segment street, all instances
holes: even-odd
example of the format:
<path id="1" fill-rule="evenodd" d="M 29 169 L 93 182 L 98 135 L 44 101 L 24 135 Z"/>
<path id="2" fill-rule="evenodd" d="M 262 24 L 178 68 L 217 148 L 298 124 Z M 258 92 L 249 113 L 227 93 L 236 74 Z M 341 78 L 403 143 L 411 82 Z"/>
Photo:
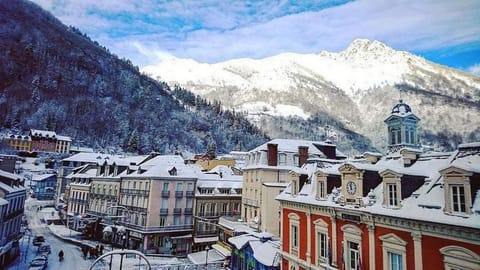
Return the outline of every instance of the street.
<path id="1" fill-rule="evenodd" d="M 41 212 L 37 212 L 36 210 L 39 205 L 39 201 L 30 198 L 26 200 L 25 207 L 25 213 L 27 217 L 29 230 L 31 231 L 31 237 L 28 231 L 20 241 L 20 256 L 6 269 L 17 270 L 17 269 L 22 270 L 27 269 L 30 262 L 37 254 L 37 247 L 32 244 L 33 237 L 37 235 L 43 235 L 48 243 L 51 245 L 51 253 L 48 257 L 48 265 L 47 269 L 60 269 L 68 267 L 68 270 L 87 270 L 92 262 L 91 260 L 84 260 L 81 255 L 81 251 L 80 247 L 64 242 L 53 235 L 47 227 L 47 225 L 40 220 Z M 64 260 L 60 262 L 58 256 L 59 250 L 63 250 L 64 254 Z"/>

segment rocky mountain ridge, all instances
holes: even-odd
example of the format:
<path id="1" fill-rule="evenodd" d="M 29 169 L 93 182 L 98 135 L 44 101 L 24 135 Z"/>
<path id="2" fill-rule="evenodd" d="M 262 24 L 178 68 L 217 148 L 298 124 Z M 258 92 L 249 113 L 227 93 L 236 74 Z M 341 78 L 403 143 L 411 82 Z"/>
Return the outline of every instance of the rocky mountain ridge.
<path id="1" fill-rule="evenodd" d="M 168 58 L 157 65 L 145 67 L 142 71 L 155 78 L 183 86 L 208 99 L 221 101 L 225 107 L 248 112 L 249 118 L 261 126 L 272 137 L 287 137 L 291 135 L 274 126 L 266 124 L 266 119 L 297 118 L 301 121 L 308 121 L 319 115 L 326 120 L 320 122 L 339 132 L 340 127 L 348 129 L 368 137 L 378 149 L 384 149 L 386 132 L 383 121 L 400 98 L 412 106 L 414 111 L 422 120 L 421 128 L 422 142 L 449 149 L 459 143 L 480 139 L 480 78 L 466 73 L 430 62 L 423 58 L 404 51 L 397 51 L 378 41 L 359 39 L 352 42 L 349 47 L 339 53 L 323 52 L 316 54 L 302 54 L 286 53 L 262 59 L 236 59 L 214 64 L 199 63 L 189 59 Z M 318 137 L 318 133 L 326 133 L 326 129 L 320 126 L 315 130 L 307 130 L 302 134 L 296 134 L 304 139 Z"/>

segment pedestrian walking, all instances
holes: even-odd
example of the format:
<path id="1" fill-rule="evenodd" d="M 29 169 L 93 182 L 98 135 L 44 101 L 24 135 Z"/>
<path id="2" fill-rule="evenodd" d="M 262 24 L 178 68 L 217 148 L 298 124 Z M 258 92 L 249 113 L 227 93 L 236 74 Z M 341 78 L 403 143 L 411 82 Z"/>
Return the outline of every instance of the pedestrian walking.
<path id="1" fill-rule="evenodd" d="M 88 249 L 87 246 L 83 245 L 82 246 L 82 251 L 84 259 L 86 260 L 87 258 Z"/>

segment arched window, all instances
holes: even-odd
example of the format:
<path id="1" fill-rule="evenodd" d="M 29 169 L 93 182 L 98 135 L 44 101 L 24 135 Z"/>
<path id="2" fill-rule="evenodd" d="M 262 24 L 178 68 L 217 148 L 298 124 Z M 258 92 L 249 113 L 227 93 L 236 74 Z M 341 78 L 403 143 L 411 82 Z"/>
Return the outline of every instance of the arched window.
<path id="1" fill-rule="evenodd" d="M 480 269 L 480 255 L 479 255 L 472 251 L 463 247 L 457 246 L 447 246 L 440 249 L 440 251 L 444 257 L 444 264 L 445 270 L 455 270 L 459 269 L 464 270 L 469 270 Z"/>

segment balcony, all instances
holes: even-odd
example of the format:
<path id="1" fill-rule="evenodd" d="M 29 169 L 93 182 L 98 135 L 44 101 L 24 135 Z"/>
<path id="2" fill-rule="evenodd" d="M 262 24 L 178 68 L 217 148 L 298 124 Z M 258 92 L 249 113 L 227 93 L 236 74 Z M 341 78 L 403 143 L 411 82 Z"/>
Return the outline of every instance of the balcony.
<path id="1" fill-rule="evenodd" d="M 186 197 L 194 197 L 194 191 L 186 191 Z"/>
<path id="2" fill-rule="evenodd" d="M 127 227 L 127 229 L 133 229 L 141 232 L 142 233 L 148 233 L 165 232 L 169 232 L 188 231 L 192 231 L 193 229 L 193 225 L 189 224 L 190 225 L 180 225 L 160 226 L 155 226 L 155 227 L 135 225 L 128 223 L 120 222 L 118 223 Z"/>
<path id="3" fill-rule="evenodd" d="M 174 208 L 173 213 L 175 215 L 180 215 L 181 213 L 181 208 Z"/>
<path id="4" fill-rule="evenodd" d="M 170 191 L 166 190 L 167 191 L 163 190 L 161 193 L 161 195 L 163 198 L 168 197 L 166 198 L 170 197 Z"/>
<path id="5" fill-rule="evenodd" d="M 187 215 L 189 215 L 193 213 L 193 209 L 191 208 L 185 208 L 184 210 L 184 214 Z"/>
<path id="6" fill-rule="evenodd" d="M 168 208 L 163 208 L 161 209 L 160 210 L 160 215 L 164 216 L 167 215 L 168 215 Z"/>
<path id="7" fill-rule="evenodd" d="M 175 196 L 176 198 L 180 198 L 183 197 L 183 191 L 175 191 Z"/>

